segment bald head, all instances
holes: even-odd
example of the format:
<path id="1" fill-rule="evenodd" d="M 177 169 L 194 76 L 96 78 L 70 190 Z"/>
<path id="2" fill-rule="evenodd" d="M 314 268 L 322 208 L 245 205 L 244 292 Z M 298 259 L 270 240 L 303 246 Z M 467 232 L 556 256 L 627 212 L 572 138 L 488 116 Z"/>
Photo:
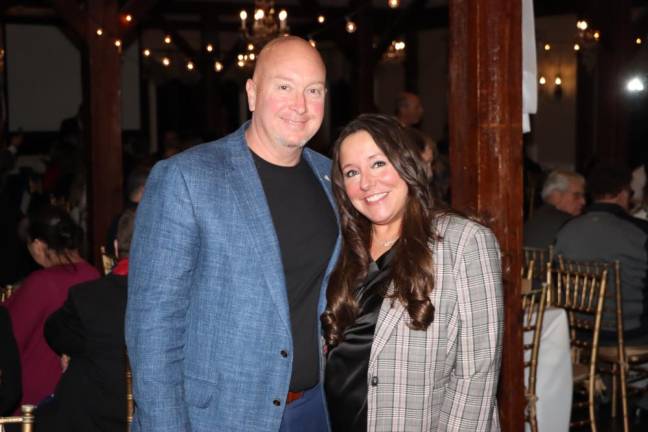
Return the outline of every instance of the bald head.
<path id="1" fill-rule="evenodd" d="M 299 56 L 304 55 L 313 65 L 317 65 L 325 71 L 325 65 L 318 51 L 305 40 L 296 36 L 289 35 L 287 36 L 281 36 L 272 40 L 265 45 L 257 57 L 253 77 L 254 81 L 262 74 L 266 72 L 268 65 L 273 63 L 277 57 L 282 57 Z"/>
<path id="2" fill-rule="evenodd" d="M 324 64 L 319 52 L 303 39 L 292 36 L 273 39 L 259 52 L 253 77 L 246 82 L 249 109 L 253 112 L 250 125 L 246 132 L 247 144 L 253 152 L 270 163 L 285 166 L 292 166 L 299 161 L 302 149 L 320 128 L 323 118 L 326 89 L 326 73 Z"/>

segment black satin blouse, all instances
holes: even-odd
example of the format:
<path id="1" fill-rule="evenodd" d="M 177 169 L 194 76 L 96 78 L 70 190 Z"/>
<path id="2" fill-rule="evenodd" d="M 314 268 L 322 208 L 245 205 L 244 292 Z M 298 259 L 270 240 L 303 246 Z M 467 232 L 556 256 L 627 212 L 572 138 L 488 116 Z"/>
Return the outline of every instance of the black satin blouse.
<path id="1" fill-rule="evenodd" d="M 390 280 L 390 264 L 393 254 L 392 249 L 370 264 L 367 277 L 356 293 L 360 309 L 359 313 L 354 323 L 345 329 L 343 341 L 329 352 L 325 373 L 325 386 L 330 417 L 333 432 L 367 432 L 367 395 L 368 389 L 367 378 L 370 355 L 376 325 L 381 305 Z"/>

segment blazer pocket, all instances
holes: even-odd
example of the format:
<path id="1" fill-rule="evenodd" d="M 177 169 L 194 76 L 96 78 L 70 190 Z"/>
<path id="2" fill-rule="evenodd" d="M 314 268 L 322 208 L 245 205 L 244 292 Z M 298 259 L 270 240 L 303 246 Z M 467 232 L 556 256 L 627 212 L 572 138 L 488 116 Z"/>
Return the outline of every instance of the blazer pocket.
<path id="1" fill-rule="evenodd" d="M 190 405 L 199 408 L 207 408 L 211 400 L 214 392 L 215 384 L 208 381 L 186 376 L 184 378 L 184 383 L 185 401 Z"/>

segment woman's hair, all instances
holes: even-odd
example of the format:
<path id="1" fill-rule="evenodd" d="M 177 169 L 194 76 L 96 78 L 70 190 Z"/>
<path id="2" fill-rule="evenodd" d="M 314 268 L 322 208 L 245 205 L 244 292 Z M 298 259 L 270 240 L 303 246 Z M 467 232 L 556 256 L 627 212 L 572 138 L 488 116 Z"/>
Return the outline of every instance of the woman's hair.
<path id="1" fill-rule="evenodd" d="M 334 193 L 339 209 L 342 234 L 342 250 L 335 269 L 331 276 L 327 293 L 328 307 L 321 317 L 327 345 L 334 346 L 341 342 L 344 329 L 355 321 L 359 306 L 353 294 L 366 277 L 371 260 L 370 252 L 372 223 L 354 207 L 345 191 L 343 174 L 340 167 L 340 149 L 345 139 L 356 132 L 364 131 L 368 133 L 391 163 L 408 188 L 408 192 L 399 240 L 395 245 L 394 256 L 391 265 L 391 275 L 395 290 L 390 296 L 399 301 L 406 307 L 411 320 L 410 328 L 424 331 L 434 319 L 434 309 L 430 297 L 434 284 L 434 271 L 431 244 L 439 239 L 433 230 L 433 219 L 439 212 L 439 204 L 430 191 L 427 175 L 417 147 L 411 135 L 395 117 L 379 114 L 362 114 L 343 129 L 334 145 L 332 175 Z"/>
<path id="2" fill-rule="evenodd" d="M 28 215 L 28 226 L 27 233 L 30 240 L 40 240 L 46 244 L 49 250 L 58 255 L 69 259 L 67 255 L 69 251 L 78 250 L 81 244 L 83 234 L 82 230 L 71 218 L 66 211 L 58 207 L 50 205 L 44 205 Z"/>

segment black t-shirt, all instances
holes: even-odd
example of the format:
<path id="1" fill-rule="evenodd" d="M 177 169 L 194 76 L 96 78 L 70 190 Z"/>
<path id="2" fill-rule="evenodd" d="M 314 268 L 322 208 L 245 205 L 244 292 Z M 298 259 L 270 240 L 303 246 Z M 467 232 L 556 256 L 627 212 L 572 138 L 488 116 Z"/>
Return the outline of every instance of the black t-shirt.
<path id="1" fill-rule="evenodd" d="M 299 391 L 313 387 L 319 382 L 318 318 L 317 307 L 323 277 L 334 247 L 338 231 L 335 215 L 321 184 L 308 164 L 303 158 L 295 167 L 284 167 L 270 164 L 253 153 L 255 162 L 264 190 L 279 243 L 286 283 L 293 342 L 293 366 L 290 387 L 290 391 Z"/>

